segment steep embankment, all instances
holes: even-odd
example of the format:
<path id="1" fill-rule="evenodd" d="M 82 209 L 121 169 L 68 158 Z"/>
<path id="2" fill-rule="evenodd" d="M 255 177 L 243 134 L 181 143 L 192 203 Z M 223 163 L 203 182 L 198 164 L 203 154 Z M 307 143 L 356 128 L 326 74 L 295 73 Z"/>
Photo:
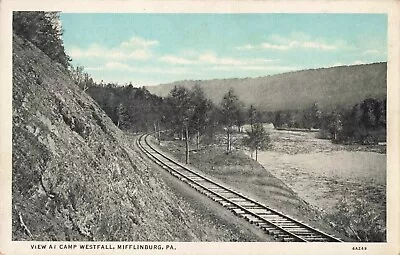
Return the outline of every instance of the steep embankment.
<path id="1" fill-rule="evenodd" d="M 248 105 L 252 104 L 260 109 L 268 111 L 299 109 L 307 107 L 316 102 L 322 107 L 329 108 L 338 105 L 351 106 L 369 97 L 376 98 L 384 98 L 386 95 L 386 62 L 363 65 L 345 66 L 299 71 L 263 77 L 239 79 L 222 79 L 199 81 L 180 81 L 168 84 L 147 87 L 150 92 L 162 96 L 167 96 L 173 87 L 179 85 L 191 88 L 197 83 L 203 88 L 206 94 L 213 102 L 218 104 L 222 99 L 224 94 L 232 87 L 241 100 Z"/>
<path id="2" fill-rule="evenodd" d="M 181 241 L 210 240 L 218 241 L 243 240 L 250 240 L 254 237 L 238 232 L 233 232 L 222 223 L 216 223 L 196 214 L 190 204 L 181 201 L 145 163 L 138 153 L 131 148 L 121 132 L 91 98 L 76 87 L 63 68 L 55 63 L 29 42 L 14 35 L 13 42 L 13 74 L 12 199 L 12 240 L 177 240 Z"/>

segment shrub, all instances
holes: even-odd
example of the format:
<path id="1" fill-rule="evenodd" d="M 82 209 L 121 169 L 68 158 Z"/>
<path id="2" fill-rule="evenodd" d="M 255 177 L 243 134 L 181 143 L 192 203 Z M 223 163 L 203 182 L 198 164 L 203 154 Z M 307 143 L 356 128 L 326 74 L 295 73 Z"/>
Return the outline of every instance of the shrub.
<path id="1" fill-rule="evenodd" d="M 347 197 L 343 197 L 336 205 L 333 213 L 327 215 L 328 219 L 333 227 L 338 231 L 343 233 L 347 236 L 362 242 L 384 242 L 386 239 L 386 210 L 380 211 L 365 199 L 363 198 Z"/>

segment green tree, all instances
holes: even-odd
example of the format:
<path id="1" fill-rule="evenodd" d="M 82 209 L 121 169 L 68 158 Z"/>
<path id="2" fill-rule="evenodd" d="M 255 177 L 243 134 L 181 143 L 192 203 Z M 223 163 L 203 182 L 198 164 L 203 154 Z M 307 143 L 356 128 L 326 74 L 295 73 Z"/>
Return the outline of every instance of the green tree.
<path id="1" fill-rule="evenodd" d="M 282 127 L 282 126 L 284 122 L 284 117 L 282 111 L 277 111 L 274 116 L 273 123 L 275 128 L 279 128 Z"/>
<path id="2" fill-rule="evenodd" d="M 190 94 L 193 110 L 190 122 L 190 128 L 196 135 L 196 148 L 199 149 L 200 139 L 200 135 L 202 135 L 205 130 L 210 122 L 210 118 L 211 104 L 210 100 L 206 99 L 204 92 L 199 85 L 195 85 L 191 91 Z"/>
<path id="3" fill-rule="evenodd" d="M 172 113 L 172 121 L 176 131 L 179 131 L 181 136 L 181 140 L 185 139 L 185 159 L 187 165 L 190 161 L 189 158 L 189 135 L 190 121 L 193 117 L 194 109 L 193 105 L 189 91 L 185 88 L 181 86 L 175 86 L 171 91 L 169 97 L 169 102 L 171 107 Z"/>
<path id="4" fill-rule="evenodd" d="M 122 128 L 128 125 L 129 125 L 129 116 L 126 108 L 122 102 L 120 102 L 117 107 L 116 111 L 117 119 L 117 126 L 118 128 Z"/>
<path id="5" fill-rule="evenodd" d="M 232 149 L 231 142 L 232 144 L 232 126 L 236 124 L 237 122 L 237 114 L 240 109 L 240 102 L 233 89 L 231 88 L 224 96 L 222 102 L 221 101 L 222 111 L 221 109 L 222 115 L 222 123 L 224 124 L 226 132 L 227 138 L 227 152 L 230 153 Z"/>
<path id="6" fill-rule="evenodd" d="M 28 11 L 15 11 L 13 14 L 13 30 L 15 34 L 31 42 L 46 54 L 51 59 L 59 63 L 66 68 L 69 66 L 70 57 L 65 52 L 62 37 L 62 29 L 59 14 L 58 12 Z"/>
<path id="7" fill-rule="evenodd" d="M 260 150 L 267 149 L 270 145 L 270 139 L 269 134 L 265 129 L 262 124 L 262 123 L 257 122 L 252 125 L 250 130 L 247 130 L 247 137 L 244 138 L 244 144 L 248 147 L 249 147 L 251 151 L 251 155 L 253 155 L 253 151 L 255 151 L 255 159 L 257 162 L 258 158 L 258 151 Z"/>
<path id="8" fill-rule="evenodd" d="M 75 84 L 79 86 L 78 87 L 82 88 L 83 87 L 84 79 L 85 79 L 84 74 L 84 68 L 85 67 L 77 65 L 75 68 L 73 65 L 70 65 L 70 75 Z"/>
<path id="9" fill-rule="evenodd" d="M 236 112 L 236 123 L 235 123 L 237 127 L 239 133 L 240 132 L 242 131 L 242 126 L 245 124 L 246 120 L 246 113 L 244 109 L 244 103 L 240 101 L 239 100 L 238 108 Z"/>
<path id="10" fill-rule="evenodd" d="M 321 113 L 318 107 L 318 105 L 316 102 L 309 107 L 304 110 L 303 109 L 302 123 L 300 126 L 300 128 L 304 128 L 308 129 L 315 128 L 319 128 L 320 126 L 320 119 Z"/>
<path id="11" fill-rule="evenodd" d="M 261 123 L 262 121 L 262 115 L 259 111 L 258 113 L 257 109 L 252 105 L 251 104 L 247 112 L 247 123 L 250 124 L 250 125 L 251 130 L 256 123 Z M 263 118 L 269 120 L 273 118 L 269 116 L 266 116 Z M 266 122 L 268 122 L 267 120 Z"/>

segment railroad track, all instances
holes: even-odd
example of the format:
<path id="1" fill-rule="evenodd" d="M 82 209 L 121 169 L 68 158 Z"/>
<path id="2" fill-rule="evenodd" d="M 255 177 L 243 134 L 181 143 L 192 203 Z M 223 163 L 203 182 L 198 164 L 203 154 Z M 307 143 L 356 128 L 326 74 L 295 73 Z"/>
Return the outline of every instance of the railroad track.
<path id="1" fill-rule="evenodd" d="M 148 142 L 149 134 L 143 134 L 136 140 L 138 148 L 153 161 L 174 176 L 186 183 L 199 192 L 217 202 L 237 215 L 245 219 L 254 225 L 262 229 L 268 234 L 274 236 L 276 240 L 288 242 L 342 242 L 340 239 L 316 229 L 256 201 L 240 193 L 222 185 L 192 170 L 187 167 L 163 154 Z"/>

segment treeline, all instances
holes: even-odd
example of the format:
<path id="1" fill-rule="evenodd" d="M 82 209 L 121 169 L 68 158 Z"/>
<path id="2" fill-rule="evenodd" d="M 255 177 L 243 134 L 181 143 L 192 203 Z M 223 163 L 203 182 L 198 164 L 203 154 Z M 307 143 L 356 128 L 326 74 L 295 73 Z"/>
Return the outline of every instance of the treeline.
<path id="1" fill-rule="evenodd" d="M 260 121 L 259 115 L 252 105 L 247 111 L 244 103 L 239 100 L 233 89 L 230 89 L 223 97 L 220 105 L 213 104 L 212 101 L 206 98 L 203 90 L 199 85 L 195 85 L 190 91 L 182 86 L 176 86 L 170 91 L 169 95 L 165 98 L 167 106 L 164 117 L 169 120 L 170 127 L 173 133 L 185 141 L 186 153 L 186 163 L 189 163 L 189 141 L 195 137 L 197 150 L 199 146 L 200 137 L 213 137 L 216 131 L 225 133 L 226 143 L 226 152 L 229 153 L 233 150 L 232 143 L 232 136 L 236 127 L 239 132 L 245 123 L 250 123 L 252 129 L 247 131 L 247 139 L 245 139 L 245 145 L 256 152 L 261 149 L 264 149 L 269 142 L 269 136 Z"/>
<path id="2" fill-rule="evenodd" d="M 247 109 L 232 89 L 225 94 L 220 105 L 216 105 L 206 98 L 203 89 L 199 86 L 195 86 L 190 90 L 181 86 L 177 86 L 172 89 L 167 97 L 162 98 L 152 94 L 145 88 L 136 88 L 131 85 L 121 86 L 112 83 L 106 84 L 95 84 L 88 87 L 87 93 L 95 99 L 100 106 L 120 129 L 135 132 L 156 132 L 158 140 L 160 130 L 167 130 L 171 137 L 185 141 L 186 147 L 186 162 L 189 163 L 189 148 L 191 140 L 198 150 L 201 143 L 212 140 L 216 133 L 225 133 L 227 154 L 232 151 L 232 136 L 234 132 L 241 131 L 243 125 L 249 123 L 252 129 L 247 132 L 248 139 L 245 140 L 245 145 L 256 152 L 261 149 L 269 142 L 269 138 L 261 123 L 261 116 L 252 105 Z"/>
<path id="3" fill-rule="evenodd" d="M 387 100 L 385 99 L 381 100 L 369 98 L 360 103 L 355 105 L 350 109 L 336 109 L 322 116 L 321 124 L 321 128 L 323 132 L 327 133 L 329 138 L 336 142 L 349 144 L 353 143 L 366 144 L 376 144 L 380 142 L 386 141 L 386 108 Z"/>
<path id="4" fill-rule="evenodd" d="M 320 137 L 330 139 L 334 142 L 349 144 L 353 143 L 364 144 L 373 144 L 386 140 L 386 99 L 378 99 L 368 98 L 350 108 L 345 108 L 337 107 L 332 110 L 326 110 L 320 109 L 316 103 L 309 107 L 303 110 L 299 110 L 279 111 L 265 114 L 264 119 L 268 122 L 272 122 L 276 128 L 289 128 L 312 129 L 319 129 Z"/>
<path id="5" fill-rule="evenodd" d="M 132 132 L 146 132 L 154 130 L 154 125 L 160 126 L 160 122 L 166 118 L 163 118 L 165 110 L 166 104 L 163 99 L 152 94 L 146 89 L 144 87 L 140 88 L 133 87 L 132 84 L 125 86 L 116 86 L 116 84 L 98 85 L 95 82 L 93 86 L 88 87 L 87 92 L 100 106 L 120 129 L 124 130 L 128 130 Z"/>

